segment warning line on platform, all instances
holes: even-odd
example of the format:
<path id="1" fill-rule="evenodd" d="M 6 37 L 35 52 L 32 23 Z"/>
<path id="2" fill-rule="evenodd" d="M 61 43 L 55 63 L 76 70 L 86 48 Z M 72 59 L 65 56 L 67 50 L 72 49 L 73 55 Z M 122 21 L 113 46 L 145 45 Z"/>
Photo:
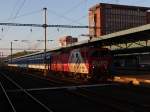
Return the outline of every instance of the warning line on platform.
<path id="1" fill-rule="evenodd" d="M 142 77 L 136 76 L 115 76 L 113 80 L 113 81 L 118 82 L 127 83 L 131 83 L 135 85 L 146 84 L 150 84 L 150 76 L 148 75 L 144 76 L 140 76 Z"/>

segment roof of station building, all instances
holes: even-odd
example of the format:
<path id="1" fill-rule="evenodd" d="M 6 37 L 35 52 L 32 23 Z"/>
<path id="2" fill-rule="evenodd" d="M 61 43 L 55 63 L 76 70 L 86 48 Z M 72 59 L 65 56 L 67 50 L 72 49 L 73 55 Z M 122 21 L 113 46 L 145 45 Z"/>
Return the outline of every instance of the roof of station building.
<path id="1" fill-rule="evenodd" d="M 136 9 L 145 10 L 149 10 L 150 8 L 150 7 L 134 6 L 132 5 L 133 6 L 129 5 L 115 4 L 103 3 L 99 3 L 95 5 L 90 8 L 89 10 L 94 10 L 100 7 L 101 6 L 105 6 L 107 8 L 119 8 L 124 9 L 122 8 L 131 9 Z"/>
<path id="2" fill-rule="evenodd" d="M 95 38 L 93 38 L 93 39 L 80 42 L 74 43 L 65 47 L 58 47 L 47 51 L 47 52 L 51 52 L 60 51 L 64 49 L 71 48 L 73 49 L 76 48 L 87 46 L 105 46 L 119 44 L 127 43 L 132 42 L 148 40 L 150 39 L 150 24 L 146 24 L 148 25 L 145 25 L 129 29 L 113 33 L 102 36 Z M 42 53 L 44 52 L 40 52 L 38 53 L 34 53 L 29 55 L 21 56 L 22 57 L 30 56 L 35 55 Z"/>

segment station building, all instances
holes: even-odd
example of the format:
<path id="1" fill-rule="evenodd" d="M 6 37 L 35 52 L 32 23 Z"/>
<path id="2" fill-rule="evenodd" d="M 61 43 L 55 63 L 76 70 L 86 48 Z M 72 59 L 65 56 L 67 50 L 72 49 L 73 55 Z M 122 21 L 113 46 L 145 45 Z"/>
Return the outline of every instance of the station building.
<path id="1" fill-rule="evenodd" d="M 123 5 L 111 4 L 100 3 L 94 6 L 89 9 L 89 26 L 91 26 L 91 28 L 89 30 L 89 35 L 93 37 L 97 37 L 108 34 L 119 31 L 131 28 L 136 27 L 150 23 L 150 11 L 149 13 L 150 7 L 146 7 L 132 6 Z"/>

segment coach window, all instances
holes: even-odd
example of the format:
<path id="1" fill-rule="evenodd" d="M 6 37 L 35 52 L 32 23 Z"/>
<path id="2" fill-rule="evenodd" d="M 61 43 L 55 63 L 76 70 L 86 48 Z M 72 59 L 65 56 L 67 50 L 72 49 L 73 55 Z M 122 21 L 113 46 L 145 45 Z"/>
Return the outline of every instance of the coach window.
<path id="1" fill-rule="evenodd" d="M 79 56 L 77 52 L 76 54 L 76 58 L 80 57 Z"/>
<path id="2" fill-rule="evenodd" d="M 72 60 L 74 58 L 74 54 L 72 54 L 71 57 Z"/>

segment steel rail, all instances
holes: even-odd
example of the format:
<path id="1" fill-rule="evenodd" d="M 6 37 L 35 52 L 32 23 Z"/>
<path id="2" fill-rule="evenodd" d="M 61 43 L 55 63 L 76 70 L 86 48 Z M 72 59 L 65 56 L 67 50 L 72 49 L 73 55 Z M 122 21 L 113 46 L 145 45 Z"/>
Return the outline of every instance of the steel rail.
<path id="1" fill-rule="evenodd" d="M 36 102 L 39 104 L 45 109 L 49 112 L 54 112 L 46 106 L 46 105 L 41 102 L 36 98 L 30 94 L 30 93 L 26 91 L 27 90 L 22 87 L 9 77 L 2 73 L 2 74 L 4 77 L 15 85 L 27 95 L 31 98 Z"/>
<path id="2" fill-rule="evenodd" d="M 70 94 L 81 97 L 82 98 L 84 98 L 97 104 L 108 106 L 110 108 L 116 111 L 122 112 L 126 112 L 130 111 L 127 109 L 123 109 L 119 106 L 115 104 L 108 104 L 111 102 L 107 103 L 109 102 L 103 102 L 94 97 L 92 96 L 94 95 L 89 95 L 89 93 L 85 93 L 87 94 L 80 92 L 72 91 L 68 91 L 68 94 Z"/>
<path id="3" fill-rule="evenodd" d="M 13 112 L 16 112 L 16 110 L 10 99 L 8 95 L 1 82 L 0 81 L 0 85 L 7 99 L 13 110 Z"/>
<path id="4" fill-rule="evenodd" d="M 129 105 L 129 104 L 135 107 L 132 108 L 136 107 L 140 107 L 145 108 L 147 107 L 142 104 L 140 104 L 135 101 L 130 101 L 132 100 L 128 101 L 130 100 L 121 99 L 117 97 L 117 98 L 113 96 L 110 97 L 110 96 L 103 94 L 99 95 L 101 94 L 97 94 L 97 93 L 87 89 L 88 88 L 78 88 L 81 90 L 85 92 L 85 93 L 89 93 L 87 94 L 84 94 L 79 92 L 79 95 L 82 95 L 84 97 L 88 97 L 89 95 L 88 94 L 93 94 L 90 96 L 96 97 L 100 97 L 100 96 L 109 98 L 110 99 L 113 101 L 117 102 L 121 102 L 122 104 L 122 101 L 125 105 Z M 120 109 L 122 112 L 124 110 L 121 110 L 122 109 L 118 106 L 120 105 L 118 105 L 117 109 Z M 125 110 L 124 111 L 128 111 L 128 109 L 123 109 Z M 112 106 L 115 104 L 110 105 Z"/>
<path id="5" fill-rule="evenodd" d="M 42 88 L 38 88 L 24 89 L 27 91 L 35 91 L 48 90 L 56 90 L 61 89 L 74 90 L 78 88 L 82 88 L 95 87 L 102 87 L 107 86 L 118 85 L 116 84 L 97 84 L 93 85 L 84 85 L 74 86 L 70 86 L 56 87 L 52 87 Z M 21 92 L 21 90 L 17 89 L 13 90 L 8 90 L 8 92 Z"/>
<path id="6" fill-rule="evenodd" d="M 47 81 L 49 85 L 54 86 L 57 84 L 56 82 L 52 80 L 52 81 L 47 79 L 47 78 L 42 77 L 30 74 L 24 73 L 20 74 L 24 76 L 24 77 L 36 79 Z"/>
<path id="7" fill-rule="evenodd" d="M 43 80 L 45 80 L 51 82 L 50 84 L 53 83 L 53 85 L 56 84 L 54 85 L 58 84 L 62 84 L 64 83 L 53 80 L 48 79 L 50 78 L 42 77 L 40 76 L 27 73 L 23 73 L 26 77 L 27 75 L 32 77 L 37 78 Z"/>

